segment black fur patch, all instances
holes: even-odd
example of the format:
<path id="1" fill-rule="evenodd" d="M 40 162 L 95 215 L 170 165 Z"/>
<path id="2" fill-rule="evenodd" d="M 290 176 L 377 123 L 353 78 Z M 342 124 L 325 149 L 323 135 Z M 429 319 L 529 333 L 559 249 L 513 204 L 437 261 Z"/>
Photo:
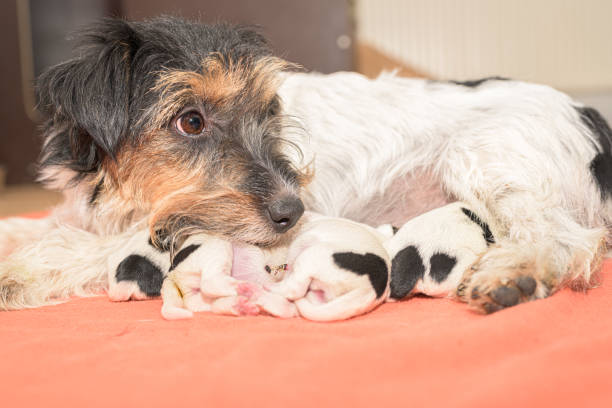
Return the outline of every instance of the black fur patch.
<path id="1" fill-rule="evenodd" d="M 483 237 L 487 243 L 487 245 L 495 243 L 495 239 L 487 223 L 483 221 L 474 213 L 470 210 L 462 207 L 461 210 L 471 221 L 475 223 L 481 228 L 483 233 Z"/>
<path id="2" fill-rule="evenodd" d="M 589 107 L 577 107 L 576 109 L 579 113 L 582 121 L 591 131 L 593 135 L 597 137 L 599 144 L 598 148 L 600 151 L 591 162 L 590 169 L 595 179 L 599 185 L 601 192 L 602 199 L 612 196 L 612 131 L 606 121 L 597 110 Z"/>
<path id="3" fill-rule="evenodd" d="M 606 199 L 608 197 L 612 197 L 612 156 L 600 152 L 592 161 L 590 167 L 592 173 L 599 185 L 601 191 L 602 199 Z"/>
<path id="4" fill-rule="evenodd" d="M 394 235 L 398 232 L 399 228 L 395 226 L 392 226 L 393 235 Z"/>
<path id="5" fill-rule="evenodd" d="M 475 88 L 490 80 L 503 80 L 501 81 L 509 80 L 509 78 L 507 78 L 496 76 L 492 76 L 494 77 L 488 77 L 475 80 L 457 81 L 451 80 L 453 81 L 448 81 L 454 84 L 472 88 Z"/>
<path id="6" fill-rule="evenodd" d="M 342 253 L 333 253 L 333 259 L 337 266 L 355 273 L 359 275 L 368 275 L 370 282 L 376 293 L 378 299 L 384 294 L 388 281 L 388 270 L 385 261 L 377 255 L 370 253 L 363 255 L 350 252 L 344 252 Z"/>
<path id="7" fill-rule="evenodd" d="M 151 297 L 160 295 L 161 288 L 164 277 L 162 271 L 146 257 L 140 255 L 132 254 L 125 258 L 118 266 L 115 275 L 117 282 L 124 281 L 136 281 L 141 291 Z"/>
<path id="8" fill-rule="evenodd" d="M 457 262 L 456 258 L 442 253 L 435 253 L 430 259 L 430 275 L 432 279 L 438 283 L 442 282 L 446 279 Z"/>
<path id="9" fill-rule="evenodd" d="M 200 247 L 200 245 L 198 244 L 192 244 L 180 250 L 174 257 L 170 266 L 169 271 L 171 271 L 174 269 L 182 262 L 192 253 Z"/>
<path id="10" fill-rule="evenodd" d="M 391 288 L 391 298 L 396 299 L 401 299 L 407 296 L 412 290 L 418 281 L 423 278 L 425 271 L 425 266 L 417 248 L 414 246 L 408 246 L 397 253 L 392 261 L 390 286 Z"/>

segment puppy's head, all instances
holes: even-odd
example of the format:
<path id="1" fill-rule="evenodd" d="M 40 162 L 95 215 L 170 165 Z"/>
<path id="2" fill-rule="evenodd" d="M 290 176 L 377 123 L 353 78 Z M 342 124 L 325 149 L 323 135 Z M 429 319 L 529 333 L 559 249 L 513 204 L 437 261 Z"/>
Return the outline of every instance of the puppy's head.
<path id="1" fill-rule="evenodd" d="M 82 33 L 78 57 L 52 68 L 38 79 L 39 108 L 47 117 L 41 164 L 43 177 L 52 183 L 59 173 L 70 171 L 72 184 L 85 185 L 92 211 L 129 218 L 148 216 L 152 230 L 162 229 L 173 235 L 202 231 L 261 245 L 272 244 L 299 219 L 304 209 L 298 192 L 307 179 L 283 154 L 289 146 L 280 136 L 284 121 L 276 92 L 281 72 L 287 68 L 287 63 L 272 56 L 265 39 L 250 28 L 222 24 L 205 25 L 168 17 L 145 22 L 133 23 L 110 19 Z"/>

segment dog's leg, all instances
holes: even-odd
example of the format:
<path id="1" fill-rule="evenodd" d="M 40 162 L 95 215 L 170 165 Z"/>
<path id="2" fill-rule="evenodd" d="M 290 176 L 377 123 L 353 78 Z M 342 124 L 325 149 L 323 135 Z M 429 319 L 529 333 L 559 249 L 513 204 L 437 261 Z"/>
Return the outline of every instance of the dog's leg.
<path id="1" fill-rule="evenodd" d="M 100 292 L 107 287 L 107 271 L 106 258 L 114 252 L 116 246 L 113 239 L 105 239 L 85 231 L 62 225 L 56 225 L 45 230 L 44 235 L 12 251 L 10 255 L 0 262 L 0 310 L 12 310 L 40 306 L 59 302 L 73 295 L 84 296 Z"/>
<path id="2" fill-rule="evenodd" d="M 566 284 L 578 288 L 588 288 L 591 284 L 592 273 L 596 271 L 605 252 L 605 230 L 577 228 L 572 231 L 562 233 L 564 237 L 582 237 L 581 241 L 573 244 L 558 237 L 550 237 L 546 240 L 531 242 L 518 242 L 510 240 L 504 240 L 491 248 L 467 270 L 457 290 L 457 295 L 476 309 L 489 313 L 530 300 L 540 299 L 550 295 Z"/>
<path id="3" fill-rule="evenodd" d="M 467 271 L 457 289 L 457 295 L 478 310 L 489 313 L 527 301 L 547 297 L 566 284 L 585 287 L 591 286 L 592 273 L 597 271 L 605 249 L 606 227 L 584 227 L 577 222 L 569 211 L 564 209 L 548 195 L 509 189 L 507 184 L 504 193 L 489 202 L 488 220 L 493 227 L 496 242 Z"/>

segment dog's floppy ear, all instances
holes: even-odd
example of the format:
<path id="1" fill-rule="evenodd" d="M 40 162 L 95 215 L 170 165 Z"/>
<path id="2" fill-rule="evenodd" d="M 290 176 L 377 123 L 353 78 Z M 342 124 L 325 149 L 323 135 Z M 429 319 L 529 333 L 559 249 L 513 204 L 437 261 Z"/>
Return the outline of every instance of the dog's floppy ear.
<path id="1" fill-rule="evenodd" d="M 80 45 L 77 49 L 79 56 L 51 68 L 40 76 L 37 83 L 38 108 L 48 119 L 47 139 L 44 149 L 54 151 L 43 151 L 43 164 L 57 164 L 68 165 L 78 171 L 94 171 L 99 164 L 101 153 L 113 157 L 118 145 L 124 137 L 128 128 L 130 91 L 131 62 L 141 42 L 137 34 L 128 22 L 116 19 L 107 19 L 79 33 Z"/>

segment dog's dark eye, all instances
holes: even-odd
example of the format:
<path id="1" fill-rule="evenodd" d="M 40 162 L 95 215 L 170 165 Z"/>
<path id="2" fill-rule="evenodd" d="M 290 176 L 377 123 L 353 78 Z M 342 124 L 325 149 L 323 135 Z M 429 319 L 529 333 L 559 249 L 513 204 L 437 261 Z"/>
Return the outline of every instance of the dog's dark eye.
<path id="1" fill-rule="evenodd" d="M 178 132 L 185 136 L 196 136 L 201 134 L 205 129 L 205 121 L 203 117 L 199 112 L 195 111 L 190 111 L 179 116 L 176 121 L 176 128 Z"/>

